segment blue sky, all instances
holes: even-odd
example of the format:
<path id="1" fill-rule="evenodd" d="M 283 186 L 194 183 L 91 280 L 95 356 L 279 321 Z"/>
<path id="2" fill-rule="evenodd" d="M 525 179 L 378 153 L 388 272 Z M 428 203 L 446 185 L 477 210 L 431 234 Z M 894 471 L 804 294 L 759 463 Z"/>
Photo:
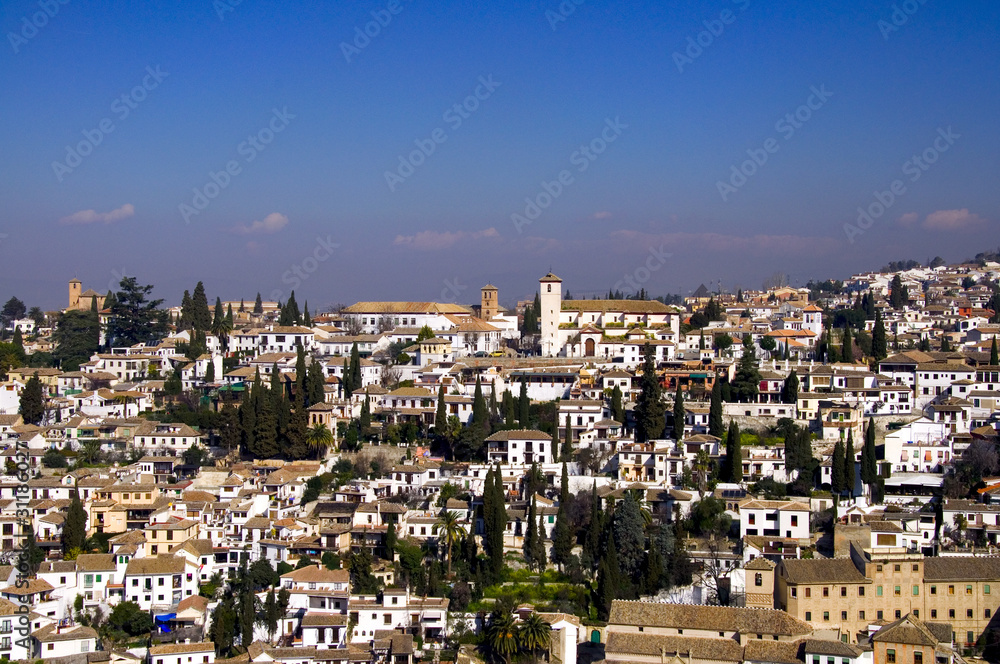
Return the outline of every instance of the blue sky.
<path id="1" fill-rule="evenodd" d="M 504 303 L 531 296 L 541 275 L 553 269 L 576 295 L 641 285 L 653 293 L 688 292 L 702 282 L 754 288 L 777 270 L 803 285 L 810 278 L 841 277 L 903 258 L 960 260 L 997 245 L 998 77 L 1000 6 L 990 3 L 848 1 L 819 3 L 700 0 L 688 3 L 515 1 L 495 6 L 472 2 L 265 3 L 253 0 L 144 2 L 125 7 L 109 2 L 14 0 L 0 8 L 0 118 L 0 293 L 48 308 L 64 306 L 66 280 L 74 276 L 101 292 L 121 273 L 137 276 L 171 305 L 200 278 L 213 299 L 296 294 L 314 307 L 366 299 L 477 300 L 480 285 L 495 283 Z M 896 181 L 898 194 L 869 228 L 844 231 Z M 542 203 L 562 173 L 566 183 L 529 224 L 514 223 L 531 201 Z M 215 195 L 195 215 L 196 191 Z M 905 164 L 925 152 L 935 163 Z M 376 36 L 354 41 L 366 28 Z"/>

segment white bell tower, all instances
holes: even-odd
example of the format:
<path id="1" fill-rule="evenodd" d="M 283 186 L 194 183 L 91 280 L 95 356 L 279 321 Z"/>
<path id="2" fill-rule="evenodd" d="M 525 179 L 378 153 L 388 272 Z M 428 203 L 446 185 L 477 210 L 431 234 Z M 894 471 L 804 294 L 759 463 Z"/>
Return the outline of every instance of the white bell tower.
<path id="1" fill-rule="evenodd" d="M 541 329 L 541 352 L 544 357 L 556 357 L 562 349 L 559 340 L 559 327 L 562 297 L 561 292 L 561 286 L 562 280 L 550 272 L 540 279 Z"/>

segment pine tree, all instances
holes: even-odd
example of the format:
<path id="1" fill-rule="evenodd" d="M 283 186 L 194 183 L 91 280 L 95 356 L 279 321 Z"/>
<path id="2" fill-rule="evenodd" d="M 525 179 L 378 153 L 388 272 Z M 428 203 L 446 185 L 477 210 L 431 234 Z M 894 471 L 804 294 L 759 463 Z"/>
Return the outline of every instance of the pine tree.
<path id="1" fill-rule="evenodd" d="M 520 383 L 520 392 L 518 400 L 518 422 L 521 428 L 528 428 L 530 424 L 530 401 L 528 397 L 526 382 L 523 377 Z"/>
<path id="2" fill-rule="evenodd" d="M 678 381 L 673 408 L 673 415 L 674 419 L 673 430 L 675 440 L 679 442 L 683 439 L 685 427 L 685 421 L 686 413 L 680 381 Z"/>
<path id="3" fill-rule="evenodd" d="M 711 393 L 708 430 L 709 434 L 718 438 L 722 438 L 724 431 L 722 400 L 723 381 L 717 377 L 713 384 Z"/>
<path id="4" fill-rule="evenodd" d="M 854 499 L 854 493 L 856 473 L 856 467 L 853 437 L 853 430 L 849 430 L 845 449 L 844 466 L 844 471 L 845 487 L 850 498 Z"/>
<path id="5" fill-rule="evenodd" d="M 654 351 L 651 345 L 646 343 L 644 347 L 644 353 L 643 372 L 640 384 L 640 391 L 634 410 L 636 425 L 635 438 L 637 443 L 644 443 L 649 440 L 661 437 L 665 428 L 665 413 L 662 401 L 662 387 L 657 376 Z"/>
<path id="6" fill-rule="evenodd" d="M 33 376 L 26 382 L 19 399 L 19 408 L 24 424 L 37 425 L 43 421 L 45 411 L 44 394 L 44 390 L 41 382 L 38 377 L 38 373 L 36 371 Z"/>

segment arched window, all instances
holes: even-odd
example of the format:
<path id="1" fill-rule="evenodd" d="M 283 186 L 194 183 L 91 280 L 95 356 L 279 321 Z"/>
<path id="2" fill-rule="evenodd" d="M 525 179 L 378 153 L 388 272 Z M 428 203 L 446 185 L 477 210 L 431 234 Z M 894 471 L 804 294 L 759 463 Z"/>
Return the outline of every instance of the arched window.
<path id="1" fill-rule="evenodd" d="M 756 573 L 755 576 L 755 586 L 759 587 L 763 585 L 762 573 Z"/>

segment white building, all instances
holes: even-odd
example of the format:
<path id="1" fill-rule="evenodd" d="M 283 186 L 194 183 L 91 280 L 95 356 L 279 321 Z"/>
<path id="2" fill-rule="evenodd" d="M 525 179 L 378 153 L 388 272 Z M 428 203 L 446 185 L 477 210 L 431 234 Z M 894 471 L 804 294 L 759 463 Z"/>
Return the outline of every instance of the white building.
<path id="1" fill-rule="evenodd" d="M 503 465 L 530 465 L 534 463 L 543 464 L 551 463 L 554 455 L 552 436 L 541 431 L 520 429 L 497 432 L 486 438 L 488 461 L 492 463 L 499 463 Z"/>

